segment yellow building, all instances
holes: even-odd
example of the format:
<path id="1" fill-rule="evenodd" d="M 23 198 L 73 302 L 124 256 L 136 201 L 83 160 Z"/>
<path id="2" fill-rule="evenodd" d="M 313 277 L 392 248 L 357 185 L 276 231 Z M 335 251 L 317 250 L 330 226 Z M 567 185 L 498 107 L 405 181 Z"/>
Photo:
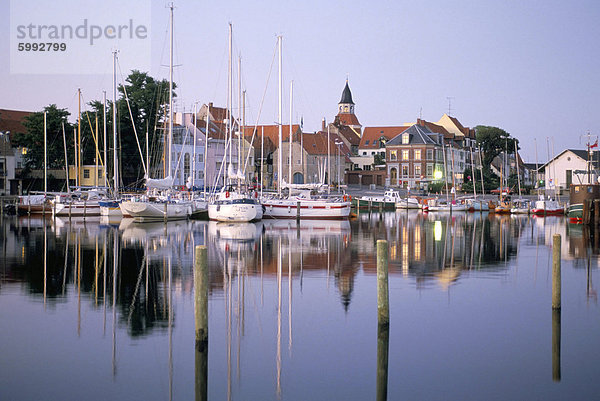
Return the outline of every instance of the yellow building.
<path id="1" fill-rule="evenodd" d="M 80 171 L 80 179 L 79 186 L 108 186 L 108 181 L 106 180 L 106 176 L 105 171 L 103 166 L 89 165 L 82 165 Z M 69 179 L 72 183 L 76 183 L 76 170 L 75 166 L 71 165 L 69 167 Z"/>

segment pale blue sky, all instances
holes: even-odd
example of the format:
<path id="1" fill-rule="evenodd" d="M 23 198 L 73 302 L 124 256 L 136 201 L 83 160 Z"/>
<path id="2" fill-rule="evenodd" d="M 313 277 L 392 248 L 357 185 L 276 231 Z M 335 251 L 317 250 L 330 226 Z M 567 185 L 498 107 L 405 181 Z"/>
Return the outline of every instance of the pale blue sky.
<path id="1" fill-rule="evenodd" d="M 539 161 L 547 158 L 546 137 L 554 138 L 555 154 L 567 147 L 583 148 L 587 140 L 579 137 L 590 131 L 592 135 L 600 135 L 599 106 L 600 7 L 596 1 L 302 1 L 238 1 L 201 2 L 175 1 L 175 64 L 175 80 L 179 86 L 177 107 L 189 109 L 195 101 L 224 105 L 226 92 L 227 36 L 228 22 L 233 22 L 235 55 L 242 55 L 243 86 L 247 91 L 247 121 L 255 121 L 278 35 L 283 35 L 284 69 L 284 121 L 289 119 L 289 81 L 294 80 L 294 123 L 303 115 L 305 131 L 319 130 L 323 116 L 329 121 L 335 116 L 345 80 L 348 74 L 358 117 L 363 126 L 396 125 L 415 120 L 420 114 L 426 120 L 437 121 L 448 108 L 448 97 L 452 97 L 452 112 L 466 127 L 480 124 L 501 126 L 522 142 L 524 160 L 535 163 L 534 138 L 537 138 Z M 0 108 L 38 110 L 51 102 L 77 113 L 76 89 L 81 86 L 86 100 L 102 99 L 102 90 L 111 91 L 111 54 L 97 54 L 98 62 L 106 66 L 106 75 L 11 75 L 9 67 L 9 0 L 0 1 L 0 92 Z M 168 10 L 165 2 L 155 1 L 152 5 L 152 75 L 166 79 L 168 59 Z M 276 65 L 271 78 L 260 123 L 274 123 L 277 115 Z M 122 69 L 127 70 L 137 68 L 134 57 Z"/>

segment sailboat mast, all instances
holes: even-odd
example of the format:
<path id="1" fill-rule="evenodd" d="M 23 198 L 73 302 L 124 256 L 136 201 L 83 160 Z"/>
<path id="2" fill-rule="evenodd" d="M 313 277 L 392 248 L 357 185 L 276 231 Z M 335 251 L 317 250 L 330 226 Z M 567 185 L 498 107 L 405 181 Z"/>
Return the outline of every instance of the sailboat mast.
<path id="1" fill-rule="evenodd" d="M 191 188 L 192 192 L 194 190 L 196 174 L 196 155 L 197 133 L 197 103 L 194 103 L 194 118 L 193 123 L 194 127 L 193 140 L 193 152 L 192 169 L 192 173 Z"/>
<path id="2" fill-rule="evenodd" d="M 103 186 L 106 187 L 107 185 L 107 168 L 106 168 L 108 160 L 107 157 L 107 135 L 106 124 L 107 120 L 106 111 L 106 91 L 103 91 L 103 144 L 104 150 L 103 148 L 104 164 L 104 175 Z"/>
<path id="3" fill-rule="evenodd" d="M 78 182 L 78 187 L 81 183 L 81 176 L 80 178 L 82 162 L 81 158 L 82 154 L 81 149 L 81 91 L 82 90 L 78 89 L 78 138 L 77 142 L 78 162 L 77 170 Z"/>
<path id="4" fill-rule="evenodd" d="M 290 184 L 293 183 L 292 176 L 292 145 L 293 139 L 292 124 L 293 114 L 292 116 L 293 110 L 293 79 L 290 83 L 290 109 L 289 132 L 289 160 L 288 177 L 288 181 Z"/>
<path id="5" fill-rule="evenodd" d="M 232 133 L 232 115 L 231 111 L 232 107 L 232 92 L 233 90 L 232 75 L 232 25 L 230 22 L 229 26 L 228 59 L 228 73 L 227 96 L 227 139 L 226 141 L 229 145 L 229 152 L 227 174 L 227 182 L 229 179 L 229 166 L 231 166 L 232 156 L 232 142 L 233 138 Z"/>
<path id="6" fill-rule="evenodd" d="M 117 148 L 117 119 L 116 115 L 117 101 L 117 92 L 116 71 L 116 67 L 117 53 L 115 50 L 113 53 L 113 175 L 114 195 L 116 199 L 118 196 L 118 171 Z"/>
<path id="7" fill-rule="evenodd" d="M 65 162 L 66 182 L 67 189 L 67 193 L 70 193 L 69 177 L 68 158 L 66 142 L 66 136 L 64 124 L 63 122 L 62 124 L 63 144 L 64 148 Z"/>
<path id="8" fill-rule="evenodd" d="M 207 200 L 206 192 L 207 182 L 207 168 L 208 146 L 209 137 L 210 117 L 210 103 L 207 107 L 207 113 L 205 133 L 204 154 L 203 160 L 204 166 L 203 172 L 204 200 Z"/>
<path id="9" fill-rule="evenodd" d="M 241 116 L 242 112 L 241 107 L 242 109 L 242 103 L 241 98 L 242 94 L 241 75 L 241 55 L 238 58 L 238 123 Z M 242 142 L 241 129 L 242 127 L 238 124 L 238 158 L 237 156 L 238 162 L 237 161 L 238 169 L 238 174 L 241 170 L 241 146 Z M 239 181 L 239 175 L 238 178 Z"/>
<path id="10" fill-rule="evenodd" d="M 448 186 L 447 171 L 446 152 L 445 144 L 442 137 L 443 163 L 444 161 L 444 178 L 445 186 L 446 196 L 447 200 L 449 198 L 448 191 Z"/>
<path id="11" fill-rule="evenodd" d="M 173 29 L 174 31 L 173 22 L 173 11 L 174 7 L 172 2 L 169 6 L 170 10 L 170 48 L 169 75 L 169 108 L 168 145 L 167 168 L 168 176 L 171 176 L 172 160 L 172 151 L 173 129 Z"/>
<path id="12" fill-rule="evenodd" d="M 47 191 L 47 113 L 48 112 L 44 111 L 44 199 L 45 199 Z"/>
<path id="13" fill-rule="evenodd" d="M 479 148 L 478 151 L 479 155 L 480 169 L 480 175 L 482 186 L 482 192 L 481 190 L 482 195 L 485 195 L 484 184 L 483 171 L 482 152 L 481 148 Z"/>
<path id="14" fill-rule="evenodd" d="M 537 141 L 535 137 L 534 139 L 535 154 L 536 160 L 536 183 L 535 187 L 538 188 L 539 180 L 539 171 L 538 160 L 537 145 Z"/>
<path id="15" fill-rule="evenodd" d="M 515 147 L 515 156 L 517 171 L 518 186 L 519 194 L 519 198 L 521 198 L 521 192 L 520 179 L 520 175 L 519 160 L 517 150 L 517 143 L 515 139 L 514 143 Z"/>
<path id="16" fill-rule="evenodd" d="M 279 61 L 278 74 L 278 130 L 279 134 L 278 141 L 278 164 L 277 168 L 278 182 L 278 194 L 281 194 L 282 174 L 282 160 L 283 156 L 282 147 L 282 36 L 278 36 Z"/>
<path id="17" fill-rule="evenodd" d="M 476 191 L 476 183 L 475 164 L 476 162 L 474 158 L 473 149 L 474 148 L 470 147 L 471 160 L 472 164 L 471 168 L 473 177 L 472 180 L 473 184 L 474 198 L 476 199 L 477 196 Z"/>
<path id="18" fill-rule="evenodd" d="M 330 193 L 331 183 L 330 166 L 331 162 L 330 157 L 330 128 L 328 124 L 327 129 L 327 160 L 326 158 L 327 164 L 327 184 L 328 196 Z"/>

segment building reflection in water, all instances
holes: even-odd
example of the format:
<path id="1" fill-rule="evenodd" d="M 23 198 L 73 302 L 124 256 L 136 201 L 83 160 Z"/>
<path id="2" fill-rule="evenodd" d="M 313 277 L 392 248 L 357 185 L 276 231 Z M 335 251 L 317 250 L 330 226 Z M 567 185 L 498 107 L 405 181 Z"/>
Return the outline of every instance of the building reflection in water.
<path id="1" fill-rule="evenodd" d="M 125 329 L 129 337 L 141 337 L 164 331 L 169 337 L 168 365 L 170 387 L 173 382 L 172 331 L 177 322 L 173 295 L 193 294 L 194 245 L 207 245 L 209 276 L 209 298 L 224 299 L 227 337 L 227 399 L 233 399 L 233 382 L 241 377 L 242 340 L 245 334 L 246 293 L 249 277 L 259 284 L 260 306 L 264 303 L 263 280 L 267 279 L 277 284 L 277 311 L 275 393 L 283 397 L 282 372 L 285 368 L 282 349 L 287 328 L 287 346 L 290 357 L 293 352 L 293 305 L 302 294 L 293 292 L 294 283 L 300 291 L 307 275 L 333 282 L 344 314 L 351 310 L 357 275 L 376 276 L 376 240 L 387 239 L 389 246 L 389 277 L 397 276 L 421 289 L 447 289 L 473 270 L 505 270 L 522 246 L 548 247 L 555 232 L 563 235 L 563 258 L 574 259 L 574 267 L 587 269 L 587 298 L 597 303 L 597 293 L 593 286 L 592 261 L 595 267 L 600 251 L 600 233 L 585 226 L 565 224 L 564 219 L 503 216 L 464 213 L 446 214 L 403 211 L 397 213 L 361 214 L 353 221 L 315 221 L 271 220 L 255 223 L 236 224 L 192 221 L 140 224 L 125 219 L 118 224 L 104 224 L 98 221 L 23 219 L 14 219 L 2 225 L 2 282 L 23 282 L 30 297 L 43 297 L 44 307 L 50 309 L 74 296 L 77 303 L 77 333 L 86 336 L 86 316 L 81 314 L 82 304 L 100 311 L 106 332 L 108 310 L 112 309 L 112 371 L 117 376 L 117 329 Z M 553 362 L 553 377 L 560 377 L 560 317 L 553 316 Z"/>

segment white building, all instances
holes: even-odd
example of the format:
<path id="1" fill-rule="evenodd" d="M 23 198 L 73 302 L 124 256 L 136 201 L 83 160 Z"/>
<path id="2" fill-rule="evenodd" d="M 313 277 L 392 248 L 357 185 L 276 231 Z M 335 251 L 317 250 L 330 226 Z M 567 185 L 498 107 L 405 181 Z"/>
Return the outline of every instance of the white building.
<path id="1" fill-rule="evenodd" d="M 595 151 L 589 152 L 586 150 L 566 149 L 539 168 L 544 173 L 545 185 L 547 189 L 555 189 L 567 190 L 571 184 L 582 184 L 597 183 L 600 170 L 600 151 Z"/>

